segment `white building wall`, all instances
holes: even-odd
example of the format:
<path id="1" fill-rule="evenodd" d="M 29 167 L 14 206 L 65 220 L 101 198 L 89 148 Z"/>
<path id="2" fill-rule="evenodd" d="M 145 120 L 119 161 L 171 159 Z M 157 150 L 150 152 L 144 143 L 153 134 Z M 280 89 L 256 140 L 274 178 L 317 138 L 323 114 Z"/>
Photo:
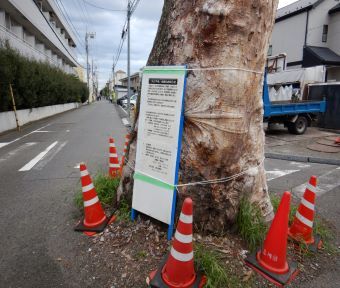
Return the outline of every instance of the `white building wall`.
<path id="1" fill-rule="evenodd" d="M 4 26 L 5 27 L 6 26 L 5 17 L 5 11 L 4 11 L 0 9 L 0 25 Z"/>
<path id="2" fill-rule="evenodd" d="M 340 12 L 338 12 L 331 15 L 329 15 L 329 23 L 328 40 L 328 44 L 329 48 L 339 55 L 340 55 Z"/>
<path id="3" fill-rule="evenodd" d="M 307 39 L 307 45 L 311 46 L 328 47 L 329 47 L 328 42 L 322 42 L 323 25 L 329 25 L 329 18 L 328 11 L 332 8 L 338 3 L 333 0 L 326 0 L 322 2 L 309 12 L 309 21 Z"/>
<path id="4" fill-rule="evenodd" d="M 64 55 L 66 57 L 76 66 L 77 64 L 74 59 L 75 59 L 75 55 L 70 47 L 66 45 L 62 45 L 48 24 L 43 16 L 38 9 L 36 5 L 33 1 L 12 0 L 8 0 L 11 4 L 19 10 L 36 28 L 56 46 L 58 50 L 60 50 Z M 45 12 L 45 17 L 50 18 L 49 13 Z"/>
<path id="5" fill-rule="evenodd" d="M 303 48 L 304 44 L 305 34 L 306 20 L 307 14 L 306 12 L 294 16 L 279 22 L 275 23 L 270 43 L 272 46 L 272 55 L 277 55 L 281 53 L 287 53 L 287 63 L 292 62 L 298 61 L 302 61 L 303 55 Z"/>

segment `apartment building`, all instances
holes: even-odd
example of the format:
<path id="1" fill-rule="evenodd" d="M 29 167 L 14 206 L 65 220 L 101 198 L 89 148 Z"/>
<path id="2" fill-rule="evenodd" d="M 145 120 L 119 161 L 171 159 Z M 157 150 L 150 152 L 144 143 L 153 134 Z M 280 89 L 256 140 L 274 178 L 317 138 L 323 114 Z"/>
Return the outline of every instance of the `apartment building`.
<path id="1" fill-rule="evenodd" d="M 68 73 L 76 73 L 75 67 L 80 66 L 77 62 L 75 50 L 75 36 L 61 13 L 54 0 L 42 0 L 38 1 L 32 0 L 0 0 L 0 40 L 3 44 L 6 42 L 13 48 L 17 50 L 21 54 L 29 58 L 50 63 Z"/>

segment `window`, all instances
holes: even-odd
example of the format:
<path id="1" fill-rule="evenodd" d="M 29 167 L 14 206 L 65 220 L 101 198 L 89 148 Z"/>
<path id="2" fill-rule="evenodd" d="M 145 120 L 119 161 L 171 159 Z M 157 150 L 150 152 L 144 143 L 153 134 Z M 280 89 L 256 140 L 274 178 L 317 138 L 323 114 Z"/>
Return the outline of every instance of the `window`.
<path id="1" fill-rule="evenodd" d="M 268 52 L 267 51 L 267 56 L 272 56 L 272 45 L 269 45 Z"/>
<path id="2" fill-rule="evenodd" d="M 322 41 L 323 42 L 327 42 L 328 27 L 328 25 L 323 25 Z"/>
<path id="3" fill-rule="evenodd" d="M 6 13 L 5 16 L 5 21 L 6 27 L 9 31 L 11 28 L 11 20 L 9 14 Z"/>

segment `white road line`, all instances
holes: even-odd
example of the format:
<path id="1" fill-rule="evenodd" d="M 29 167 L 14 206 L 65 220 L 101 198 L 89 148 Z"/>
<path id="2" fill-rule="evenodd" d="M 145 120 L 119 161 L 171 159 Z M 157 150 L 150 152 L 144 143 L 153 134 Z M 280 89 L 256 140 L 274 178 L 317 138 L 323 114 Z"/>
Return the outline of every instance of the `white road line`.
<path id="1" fill-rule="evenodd" d="M 127 111 L 126 111 L 121 107 L 123 106 L 118 105 L 119 107 L 123 112 L 124 113 L 127 115 L 128 115 Z"/>
<path id="2" fill-rule="evenodd" d="M 267 181 L 270 181 L 280 177 L 300 171 L 301 170 L 282 170 L 277 169 L 270 171 L 266 171 Z"/>
<path id="3" fill-rule="evenodd" d="M 11 142 L 2 142 L 4 143 L 0 143 L 0 148 L 5 146 L 9 144 Z"/>
<path id="4" fill-rule="evenodd" d="M 126 126 L 130 125 L 129 120 L 128 122 L 127 118 L 122 118 L 122 121 L 125 126 Z"/>
<path id="5" fill-rule="evenodd" d="M 34 169 L 39 170 L 40 170 L 50 161 L 54 158 L 56 154 L 60 152 L 62 149 L 67 143 L 67 141 L 66 141 L 57 146 L 57 147 L 54 151 L 50 153 L 35 166 Z"/>
<path id="6" fill-rule="evenodd" d="M 318 177 L 316 193 L 317 197 L 328 192 L 340 185 L 340 172 L 338 168 L 331 170 L 324 174 Z M 291 192 L 300 197 L 304 194 L 306 186 L 307 186 L 308 182 L 307 182 L 293 188 Z"/>
<path id="7" fill-rule="evenodd" d="M 42 152 L 40 153 L 34 158 L 20 169 L 17 171 L 28 171 L 34 167 L 52 148 L 57 145 L 58 141 L 56 141 L 49 146 Z"/>
<path id="8" fill-rule="evenodd" d="M 0 148 L 1 148 L 8 145 L 13 143 L 17 141 L 22 139 L 23 138 L 28 136 L 39 131 L 44 128 L 50 125 L 52 123 L 50 123 L 37 129 L 28 133 L 29 134 L 26 134 L 11 141 L 6 143 L 0 143 Z"/>
<path id="9" fill-rule="evenodd" d="M 50 133 L 55 131 L 40 130 L 36 131 L 33 132 L 35 133 Z"/>

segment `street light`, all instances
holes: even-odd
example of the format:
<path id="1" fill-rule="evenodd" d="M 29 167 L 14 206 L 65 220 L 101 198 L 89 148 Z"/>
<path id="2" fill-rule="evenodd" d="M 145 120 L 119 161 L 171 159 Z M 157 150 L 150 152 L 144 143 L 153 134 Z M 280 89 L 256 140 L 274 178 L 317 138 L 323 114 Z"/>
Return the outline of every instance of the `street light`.
<path id="1" fill-rule="evenodd" d="M 86 46 L 87 64 L 87 85 L 89 93 L 88 100 L 89 104 L 90 102 L 90 97 L 89 80 L 89 65 L 88 56 L 89 52 L 88 45 L 88 38 L 90 37 L 92 39 L 96 36 L 95 32 L 86 32 L 85 39 Z"/>

